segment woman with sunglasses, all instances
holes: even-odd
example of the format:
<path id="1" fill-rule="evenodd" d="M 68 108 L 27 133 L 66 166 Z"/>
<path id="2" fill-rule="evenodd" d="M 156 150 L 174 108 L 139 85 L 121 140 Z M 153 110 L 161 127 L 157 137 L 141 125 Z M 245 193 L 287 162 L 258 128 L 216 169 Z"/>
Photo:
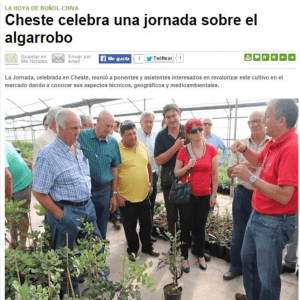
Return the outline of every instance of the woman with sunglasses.
<path id="1" fill-rule="evenodd" d="M 204 252 L 205 232 L 205 227 L 210 207 L 212 207 L 216 204 L 218 181 L 218 169 L 217 150 L 212 146 L 206 143 L 203 133 L 203 123 L 197 119 L 189 119 L 184 128 L 186 137 L 190 139 L 190 144 L 186 145 L 192 159 L 189 159 L 185 149 L 181 147 L 177 156 L 175 168 L 175 173 L 176 177 L 182 177 L 181 182 L 186 182 L 188 175 L 191 169 L 190 182 L 192 193 L 190 203 L 186 204 L 178 204 L 180 218 L 181 240 L 183 243 L 181 246 L 181 253 L 184 258 L 182 265 L 184 272 L 188 273 L 190 270 L 188 259 L 188 248 L 190 240 L 190 232 L 193 218 L 195 239 L 195 251 L 197 255 L 200 269 L 206 270 L 207 266 L 205 262 Z M 211 180 L 212 182 L 212 192 L 211 189 Z"/>

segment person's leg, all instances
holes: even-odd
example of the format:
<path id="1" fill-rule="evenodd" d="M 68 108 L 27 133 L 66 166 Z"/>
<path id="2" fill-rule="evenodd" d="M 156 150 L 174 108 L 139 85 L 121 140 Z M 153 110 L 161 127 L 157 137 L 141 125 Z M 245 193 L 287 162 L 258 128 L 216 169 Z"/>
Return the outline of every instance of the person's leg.
<path id="1" fill-rule="evenodd" d="M 115 224 L 116 222 L 121 223 L 121 221 L 120 210 L 118 206 L 114 213 L 112 213 L 112 216 L 111 221 Z"/>
<path id="2" fill-rule="evenodd" d="M 231 251 L 230 256 L 231 262 L 230 266 L 229 271 L 233 273 L 242 273 L 241 251 L 243 243 L 245 231 L 252 209 L 251 203 L 252 199 L 252 195 L 244 190 L 243 188 L 237 186 L 235 193 L 233 203 L 233 228 L 231 246 Z"/>
<path id="3" fill-rule="evenodd" d="M 97 218 L 97 225 L 103 239 L 106 239 L 107 227 L 107 225 L 109 217 L 110 194 L 110 186 L 108 186 L 102 190 L 92 191 L 92 201 L 95 207 Z"/>
<path id="4" fill-rule="evenodd" d="M 126 239 L 128 244 L 127 253 L 129 254 L 133 253 L 137 255 L 137 253 L 139 249 L 139 239 L 136 230 L 138 215 L 138 208 L 136 204 L 126 200 L 125 205 L 126 206 L 120 207 L 120 212 L 123 223 Z"/>
<path id="5" fill-rule="evenodd" d="M 296 228 L 294 233 L 292 237 L 289 241 L 287 247 L 287 253 L 284 259 L 284 262 L 287 267 L 293 269 L 296 267 L 298 258 L 297 252 L 298 248 L 298 213 L 296 216 Z"/>
<path id="6" fill-rule="evenodd" d="M 169 199 L 169 195 L 171 187 L 171 185 L 162 185 L 163 192 L 165 204 L 166 209 L 167 213 L 168 230 L 174 237 L 175 233 L 175 224 L 177 224 L 178 218 L 178 210 L 175 204 L 171 203 Z M 176 231 L 178 231 L 177 225 L 176 227 Z"/>
<path id="7" fill-rule="evenodd" d="M 153 192 L 151 196 L 150 197 L 151 209 L 151 213 L 152 219 L 151 217 L 152 223 L 153 225 L 153 221 L 154 211 L 155 203 L 157 192 L 157 182 L 158 178 L 156 172 L 154 172 L 153 171 L 152 176 Z"/>
<path id="8" fill-rule="evenodd" d="M 139 235 L 141 241 L 142 247 L 142 252 L 149 253 L 151 253 L 153 249 L 152 242 L 150 241 L 150 237 L 152 228 L 151 213 L 151 209 L 150 200 L 148 196 L 147 196 L 145 200 L 141 202 L 137 203 L 138 209 L 138 216 L 140 228 Z"/>
<path id="9" fill-rule="evenodd" d="M 192 195 L 191 199 L 192 207 L 191 206 L 193 216 L 194 224 L 194 229 L 196 241 L 195 242 L 195 253 L 199 258 L 203 258 L 204 256 L 205 233 L 205 227 L 210 207 L 210 195 L 198 197 L 196 197 Z"/>
<path id="10" fill-rule="evenodd" d="M 180 231 L 181 229 L 180 236 L 180 241 L 184 243 L 181 246 L 181 254 L 184 258 L 186 261 L 188 258 L 188 251 L 190 240 L 190 232 L 192 224 L 192 219 L 191 214 L 192 216 L 191 207 L 192 207 L 191 203 L 186 203 L 188 204 L 178 204 L 177 206 L 179 211 L 180 219 Z"/>

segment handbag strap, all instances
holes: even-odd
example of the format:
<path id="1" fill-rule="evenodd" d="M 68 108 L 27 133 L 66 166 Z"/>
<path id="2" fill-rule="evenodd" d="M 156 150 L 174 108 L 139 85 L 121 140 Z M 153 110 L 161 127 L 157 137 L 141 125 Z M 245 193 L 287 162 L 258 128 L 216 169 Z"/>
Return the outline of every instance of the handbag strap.
<path id="1" fill-rule="evenodd" d="M 184 146 L 184 148 L 186 152 L 189 159 L 192 159 L 191 155 L 187 147 L 188 146 Z M 191 173 L 193 168 L 189 169 L 189 174 L 187 178 L 188 183 L 189 182 Z"/>

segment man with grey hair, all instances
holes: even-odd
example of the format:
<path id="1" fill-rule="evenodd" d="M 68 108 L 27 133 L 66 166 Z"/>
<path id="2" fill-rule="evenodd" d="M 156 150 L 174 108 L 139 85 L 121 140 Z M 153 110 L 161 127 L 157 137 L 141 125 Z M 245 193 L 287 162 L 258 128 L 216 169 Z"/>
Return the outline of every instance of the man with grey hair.
<path id="1" fill-rule="evenodd" d="M 157 132 L 153 131 L 155 117 L 154 112 L 146 111 L 141 114 L 140 123 L 141 127 L 137 129 L 137 137 L 138 141 L 143 143 L 146 147 L 148 151 L 150 157 L 150 161 L 152 169 L 152 180 L 153 192 L 150 197 L 151 207 L 152 225 L 153 223 L 154 209 L 157 192 L 157 182 L 158 178 L 156 172 L 158 168 L 156 164 L 154 159 L 154 155 L 155 141 L 157 136 Z M 151 242 L 156 242 L 157 240 L 155 237 L 151 235 Z"/>
<path id="2" fill-rule="evenodd" d="M 117 141 L 113 137 L 109 136 L 114 124 L 114 116 L 107 110 L 102 110 L 98 116 L 96 128 L 92 129 L 82 130 L 78 139 L 83 154 L 88 158 L 90 166 L 91 181 L 92 187 L 92 200 L 95 206 L 97 217 L 97 224 L 103 239 L 106 239 L 107 227 L 109 216 L 109 209 L 113 212 L 117 209 L 117 183 L 116 179 L 118 175 L 118 166 L 121 162 L 121 158 Z M 111 186 L 113 191 L 111 198 Z"/>
<path id="3" fill-rule="evenodd" d="M 47 114 L 47 118 L 48 128 L 45 132 L 36 139 L 34 143 L 33 148 L 34 151 L 33 156 L 32 170 L 34 173 L 35 167 L 35 163 L 40 150 L 47 145 L 53 141 L 56 137 L 57 132 L 56 125 L 56 118 L 55 120 L 56 114 L 63 108 L 61 107 L 52 107 L 54 108 L 50 108 Z"/>
<path id="4" fill-rule="evenodd" d="M 251 201 L 252 203 L 253 186 L 247 182 L 237 178 L 237 186 L 235 192 L 233 203 L 233 229 L 231 245 L 231 255 L 230 253 L 231 263 L 228 272 L 223 275 L 223 280 L 230 280 L 242 274 L 242 269 L 241 252 L 246 226 L 252 210 Z M 264 113 L 259 111 L 255 111 L 250 114 L 248 121 L 248 125 L 251 133 L 250 137 L 240 140 L 249 148 L 259 152 L 263 149 L 269 140 L 265 133 L 265 124 L 263 123 Z M 227 172 L 229 178 L 233 178 L 232 173 L 235 167 L 239 165 L 245 165 L 254 175 L 258 176 L 261 168 L 251 165 L 242 153 L 232 153 Z"/>
<path id="5" fill-rule="evenodd" d="M 263 121 L 266 127 L 266 134 L 272 137 L 260 153 L 251 149 L 244 142 L 236 141 L 231 148 L 234 153 L 241 153 L 253 166 L 262 167 L 258 178 L 244 165 L 239 165 L 234 168 L 231 175 L 251 184 L 254 188 L 252 200 L 252 211 L 246 227 L 241 254 L 244 281 L 245 295 L 237 293 L 235 299 L 259 300 L 272 299 L 280 299 L 281 286 L 282 254 L 283 249 L 292 236 L 295 230 L 298 207 L 298 137 L 295 126 L 298 118 L 298 107 L 294 99 L 274 99 L 268 103 Z"/>
<path id="6" fill-rule="evenodd" d="M 54 249 L 58 249 L 66 246 L 66 233 L 68 233 L 68 246 L 72 251 L 77 238 L 82 236 L 82 232 L 79 230 L 83 225 L 79 218 L 94 225 L 93 238 L 97 237 L 102 238 L 97 225 L 95 208 L 91 200 L 91 186 L 90 169 L 88 161 L 81 153 L 75 145 L 80 132 L 81 121 L 72 109 L 62 109 L 57 115 L 57 120 L 58 134 L 55 140 L 41 150 L 36 161 L 36 168 L 34 176 L 33 193 L 35 197 L 47 211 L 46 217 L 50 225 L 50 232 L 52 237 Z M 77 277 L 73 276 L 72 281 L 75 294 L 79 294 Z"/>
<path id="7" fill-rule="evenodd" d="M 80 116 L 82 127 L 81 125 L 81 129 L 91 129 L 93 128 L 93 124 L 92 117 L 87 115 L 80 115 L 79 118 Z"/>

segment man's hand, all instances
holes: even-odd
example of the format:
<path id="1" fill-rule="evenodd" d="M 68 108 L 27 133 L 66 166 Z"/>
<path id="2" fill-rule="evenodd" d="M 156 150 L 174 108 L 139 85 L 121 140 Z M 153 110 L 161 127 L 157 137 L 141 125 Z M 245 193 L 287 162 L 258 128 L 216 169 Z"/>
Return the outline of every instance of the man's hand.
<path id="1" fill-rule="evenodd" d="M 243 143 L 239 141 L 235 141 L 231 147 L 232 152 L 235 153 L 240 152 L 242 153 L 246 150 L 247 146 Z"/>
<path id="2" fill-rule="evenodd" d="M 258 168 L 254 166 L 247 161 L 244 161 L 239 164 L 241 165 L 245 165 L 252 173 L 256 173 L 255 172 L 257 169 Z"/>
<path id="3" fill-rule="evenodd" d="M 153 193 L 153 188 L 151 185 L 148 190 L 148 194 L 151 198 L 151 196 Z"/>
<path id="4" fill-rule="evenodd" d="M 110 200 L 110 210 L 113 214 L 116 210 L 118 205 L 117 200 L 117 195 L 115 194 L 113 194 Z"/>
<path id="5" fill-rule="evenodd" d="M 212 196 L 210 198 L 210 207 L 214 207 L 216 205 L 217 201 L 216 197 Z"/>
<path id="6" fill-rule="evenodd" d="M 175 142 L 173 146 L 177 151 L 181 148 L 180 147 L 184 146 L 184 142 L 185 140 L 181 138 L 178 138 Z"/>
<path id="7" fill-rule="evenodd" d="M 241 179 L 246 182 L 249 182 L 249 179 L 252 175 L 251 171 L 243 164 L 238 164 L 240 165 L 235 166 L 232 172 L 232 177 L 237 177 Z"/>
<path id="8" fill-rule="evenodd" d="M 126 199 L 118 194 L 117 197 L 117 202 L 118 206 L 123 207 L 125 206 L 125 203 Z"/>
<path id="9" fill-rule="evenodd" d="M 53 216 L 59 221 L 62 219 L 63 215 L 63 210 L 59 209 L 61 210 L 57 212 L 56 215 Z"/>

